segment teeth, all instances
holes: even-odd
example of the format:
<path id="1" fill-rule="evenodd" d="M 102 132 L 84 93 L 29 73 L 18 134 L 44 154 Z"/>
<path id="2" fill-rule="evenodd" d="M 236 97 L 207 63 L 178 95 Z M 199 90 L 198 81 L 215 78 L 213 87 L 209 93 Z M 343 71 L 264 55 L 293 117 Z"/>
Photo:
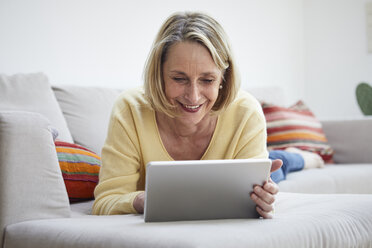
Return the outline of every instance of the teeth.
<path id="1" fill-rule="evenodd" d="M 186 108 L 193 109 L 199 108 L 201 105 L 193 105 L 195 106 L 191 105 L 184 105 Z"/>

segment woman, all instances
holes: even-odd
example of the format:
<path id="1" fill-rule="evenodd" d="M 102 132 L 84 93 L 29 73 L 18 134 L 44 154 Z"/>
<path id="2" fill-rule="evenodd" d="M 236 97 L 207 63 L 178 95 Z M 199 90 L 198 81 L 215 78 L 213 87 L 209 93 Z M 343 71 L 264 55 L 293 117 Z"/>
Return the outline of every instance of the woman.
<path id="1" fill-rule="evenodd" d="M 238 92 L 239 82 L 235 64 L 225 32 L 215 20 L 205 14 L 195 13 L 176 13 L 167 19 L 161 28 L 155 40 L 144 71 L 145 91 L 135 90 L 122 94 L 114 106 L 110 122 L 108 136 L 102 151 L 102 164 L 99 183 L 95 191 L 94 214 L 113 214 L 142 213 L 144 204 L 145 165 L 150 161 L 179 160 L 220 159 L 267 158 L 265 120 L 259 103 L 248 93 Z M 254 187 L 251 197 L 256 204 L 258 213 L 265 218 L 270 218 L 278 186 L 270 180 L 265 185 Z M 273 161 L 272 171 L 281 167 L 281 160 Z"/>

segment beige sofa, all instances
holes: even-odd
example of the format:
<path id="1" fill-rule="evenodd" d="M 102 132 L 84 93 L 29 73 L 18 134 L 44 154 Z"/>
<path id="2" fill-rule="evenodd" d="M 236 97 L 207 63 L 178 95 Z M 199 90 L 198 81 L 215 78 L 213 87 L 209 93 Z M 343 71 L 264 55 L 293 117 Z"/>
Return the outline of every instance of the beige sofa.
<path id="1" fill-rule="evenodd" d="M 1 232 L 0 243 L 5 248 L 26 247 L 372 247 L 372 148 L 372 119 L 322 121 L 324 130 L 331 145 L 335 150 L 335 165 L 328 165 L 323 169 L 306 170 L 289 174 L 288 179 L 279 184 L 281 191 L 277 197 L 275 218 L 271 220 L 248 219 L 173 222 L 161 223 L 144 223 L 143 215 L 99 216 L 90 215 L 92 201 L 70 204 L 67 195 L 59 167 L 50 127 L 56 127 L 64 140 L 78 143 L 89 148 L 99 154 L 106 135 L 108 118 L 113 102 L 121 91 L 115 89 L 71 86 L 51 86 L 44 74 L 27 74 L 29 75 L 0 76 L 0 228 Z M 250 89 L 251 93 L 264 100 L 280 100 L 277 89 Z"/>

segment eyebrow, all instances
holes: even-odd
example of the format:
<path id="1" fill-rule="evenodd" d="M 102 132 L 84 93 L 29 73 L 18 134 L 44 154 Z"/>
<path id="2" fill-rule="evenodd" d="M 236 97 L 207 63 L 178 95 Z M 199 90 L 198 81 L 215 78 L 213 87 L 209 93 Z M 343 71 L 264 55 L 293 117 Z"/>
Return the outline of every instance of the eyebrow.
<path id="1" fill-rule="evenodd" d="M 176 73 L 186 75 L 184 72 L 175 70 L 171 70 L 173 71 L 170 71 L 170 73 Z"/>
<path id="2" fill-rule="evenodd" d="M 216 76 L 216 73 L 214 72 L 205 72 L 200 74 L 202 75 L 200 76 L 210 76 L 208 75 Z M 185 73 L 181 71 L 175 70 L 169 71 L 172 73 L 176 73 L 181 74 L 187 76 L 186 73 Z"/>

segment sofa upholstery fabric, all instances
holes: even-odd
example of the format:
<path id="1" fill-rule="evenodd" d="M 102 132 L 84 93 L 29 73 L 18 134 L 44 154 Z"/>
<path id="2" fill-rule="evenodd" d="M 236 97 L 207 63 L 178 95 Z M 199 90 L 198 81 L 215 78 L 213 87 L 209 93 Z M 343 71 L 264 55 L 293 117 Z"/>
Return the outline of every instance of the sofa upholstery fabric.
<path id="1" fill-rule="evenodd" d="M 71 132 L 74 142 L 87 148 L 101 156 L 101 150 L 105 141 L 108 128 L 109 117 L 111 113 L 112 107 L 114 102 L 120 93 L 120 90 L 106 88 L 90 87 L 68 86 L 54 86 L 53 90 L 61 107 Z"/>
<path id="2" fill-rule="evenodd" d="M 331 120 L 322 122 L 324 132 L 326 133 L 329 143 L 334 150 L 335 151 L 333 159 L 336 164 L 341 163 L 372 163 L 372 117 L 364 117 L 363 119 L 353 120 L 352 119 L 346 120 Z"/>
<path id="3" fill-rule="evenodd" d="M 197 247 L 207 248 L 246 247 L 267 248 L 272 247 L 301 248 L 312 247 L 372 247 L 370 232 L 372 228 L 372 213 L 370 209 L 372 202 L 372 195 L 327 195 L 284 193 L 279 193 L 277 202 L 275 218 L 266 220 L 260 219 L 235 219 L 200 221 L 191 221 L 156 223 L 145 223 L 142 215 L 86 216 L 79 216 L 68 219 L 40 220 L 10 225 L 6 230 L 5 248 L 30 248 L 47 247 L 51 248 L 74 247 L 101 248 L 136 247 L 157 247 L 161 248 L 172 247 L 186 248 Z"/>
<path id="4" fill-rule="evenodd" d="M 59 167 L 53 140 L 50 130 L 50 125 L 48 120 L 38 113 L 26 112 L 0 112 L 0 216 L 0 228 L 2 229 L 7 225 L 23 221 L 37 219 L 70 217 L 70 209 L 65 187 L 61 178 L 62 176 Z M 0 245 L 1 241 L 2 236 L 0 236 Z"/>
<path id="5" fill-rule="evenodd" d="M 37 112 L 45 116 L 57 130 L 59 134 L 58 139 L 68 142 L 72 142 L 72 138 L 65 119 L 63 115 L 60 107 L 52 90 L 47 77 L 41 73 L 34 73 L 32 74 L 17 74 L 12 76 L 0 75 L 0 110 L 21 111 Z"/>
<path id="6" fill-rule="evenodd" d="M 284 192 L 307 193 L 330 194 L 336 194 L 347 193 L 351 194 L 355 193 L 362 194 L 372 194 L 372 184 L 371 182 L 372 168 L 371 164 L 329 164 L 324 167 L 325 168 L 317 169 L 304 170 L 287 174 L 286 180 L 281 181 L 279 184 L 280 191 Z"/>

